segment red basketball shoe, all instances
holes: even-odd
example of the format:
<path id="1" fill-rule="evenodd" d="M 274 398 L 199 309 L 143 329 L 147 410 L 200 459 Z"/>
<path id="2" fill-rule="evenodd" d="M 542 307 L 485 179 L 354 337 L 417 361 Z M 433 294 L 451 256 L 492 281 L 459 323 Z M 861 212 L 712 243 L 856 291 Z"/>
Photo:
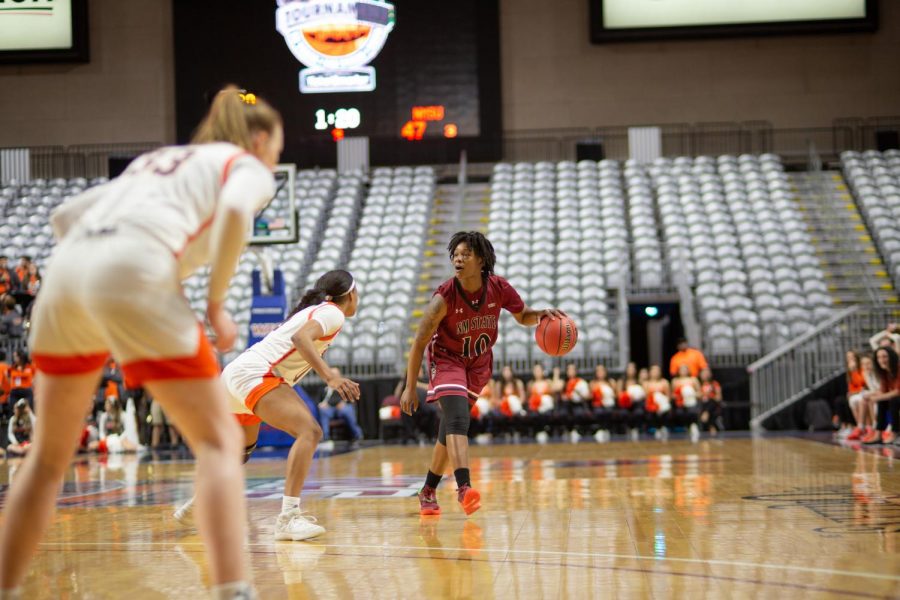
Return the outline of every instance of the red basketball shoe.
<path id="1" fill-rule="evenodd" d="M 480 494 L 477 490 L 473 489 L 470 485 L 466 484 L 458 488 L 458 500 L 466 514 L 470 515 L 476 511 L 481 507 L 480 498 Z"/>
<path id="2" fill-rule="evenodd" d="M 420 502 L 420 515 L 439 515 L 442 513 L 436 498 L 436 489 L 428 486 L 424 486 L 418 493 L 418 497 Z"/>

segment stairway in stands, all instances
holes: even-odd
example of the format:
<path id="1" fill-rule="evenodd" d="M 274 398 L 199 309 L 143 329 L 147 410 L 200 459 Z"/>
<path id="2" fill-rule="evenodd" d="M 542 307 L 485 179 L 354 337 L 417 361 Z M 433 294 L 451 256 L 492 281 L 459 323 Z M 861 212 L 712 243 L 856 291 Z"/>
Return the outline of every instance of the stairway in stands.
<path id="1" fill-rule="evenodd" d="M 897 297 L 885 268 L 841 173 L 836 171 L 790 173 L 790 180 L 805 221 L 809 230 L 828 283 L 829 291 L 838 307 L 877 302 L 896 303 Z"/>
<path id="2" fill-rule="evenodd" d="M 461 198 L 459 185 L 443 184 L 436 187 L 434 205 L 426 243 L 426 247 L 411 323 L 411 328 L 414 333 L 425 308 L 438 285 L 453 274 L 446 248 L 450 238 L 456 232 L 462 230 L 476 230 L 486 233 L 489 208 L 489 195 L 490 189 L 488 184 L 469 184 Z"/>

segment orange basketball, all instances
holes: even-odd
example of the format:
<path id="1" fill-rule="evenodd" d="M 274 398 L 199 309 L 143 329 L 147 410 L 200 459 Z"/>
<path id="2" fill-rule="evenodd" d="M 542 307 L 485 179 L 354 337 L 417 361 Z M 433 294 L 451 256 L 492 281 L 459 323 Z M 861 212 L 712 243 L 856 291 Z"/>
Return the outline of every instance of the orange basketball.
<path id="1" fill-rule="evenodd" d="M 543 317 L 536 328 L 535 337 L 537 344 L 542 351 L 551 356 L 563 356 L 569 353 L 576 345 L 578 334 L 574 321 L 568 317 L 564 316 L 559 318 Z"/>

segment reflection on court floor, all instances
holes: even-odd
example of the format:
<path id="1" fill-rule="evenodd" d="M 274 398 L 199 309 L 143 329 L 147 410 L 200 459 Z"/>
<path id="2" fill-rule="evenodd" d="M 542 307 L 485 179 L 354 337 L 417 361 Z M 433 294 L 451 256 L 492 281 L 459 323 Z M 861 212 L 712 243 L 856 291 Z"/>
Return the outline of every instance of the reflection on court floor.
<path id="1" fill-rule="evenodd" d="M 438 492 L 444 515 L 420 518 L 415 497 L 430 455 L 427 447 L 376 447 L 316 460 L 302 503 L 329 531 L 310 543 L 272 542 L 272 521 L 279 509 L 284 464 L 278 459 L 253 460 L 248 466 L 247 492 L 250 511 L 250 560 L 263 598 L 555 598 L 784 597 L 887 598 L 900 596 L 900 462 L 891 455 L 859 452 L 806 439 L 783 438 L 593 444 L 505 445 L 473 448 L 472 477 L 483 497 L 483 509 L 468 519 L 455 504 L 454 483 L 445 479 Z M 207 569 L 197 532 L 182 529 L 169 517 L 175 504 L 192 494 L 193 462 L 184 458 L 114 457 L 105 461 L 81 460 L 73 466 L 61 498 L 59 516 L 42 546 L 26 585 L 27 597 L 120 597 L 124 589 L 131 598 L 202 598 Z M 3 483 L 15 478 L 16 462 L 10 461 L 0 476 Z"/>

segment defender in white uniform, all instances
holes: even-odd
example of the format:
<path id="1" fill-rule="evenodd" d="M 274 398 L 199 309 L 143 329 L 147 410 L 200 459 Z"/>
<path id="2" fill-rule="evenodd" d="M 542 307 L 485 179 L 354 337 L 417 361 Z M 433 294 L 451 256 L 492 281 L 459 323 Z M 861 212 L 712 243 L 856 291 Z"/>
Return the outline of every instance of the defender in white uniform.
<path id="1" fill-rule="evenodd" d="M 351 274 L 340 269 L 325 273 L 304 296 L 288 319 L 259 342 L 244 352 L 224 369 L 222 377 L 231 397 L 231 408 L 244 430 L 246 444 L 244 458 L 246 463 L 255 448 L 260 424 L 263 420 L 296 438 L 289 454 L 282 509 L 274 525 L 275 539 L 299 541 L 320 535 L 326 531 L 313 517 L 302 512 L 300 505 L 300 495 L 322 432 L 318 422 L 293 388 L 310 370 L 315 370 L 327 385 L 336 391 L 345 402 L 359 399 L 359 385 L 335 374 L 322 357 L 340 331 L 346 318 L 355 315 L 358 304 L 358 292 Z M 176 511 L 175 518 L 185 525 L 191 525 L 193 498 Z"/>
<path id="2" fill-rule="evenodd" d="M 39 375 L 36 379 L 37 413 L 52 416 L 38 420 L 35 442 L 7 498 L 0 540 L 0 597 L 19 595 L 32 555 L 51 519 L 62 479 L 78 443 L 83 423 L 107 356 L 111 353 L 122 365 L 128 383 L 147 387 L 184 435 L 196 455 L 200 532 L 207 546 L 214 598 L 253 598 L 243 552 L 245 515 L 244 480 L 238 459 L 240 438 L 219 380 L 216 356 L 182 292 L 180 281 L 204 264 L 211 264 L 207 317 L 216 335 L 216 347 L 229 350 L 238 332 L 223 303 L 254 214 L 274 196 L 273 170 L 283 146 L 282 117 L 261 99 L 232 87 L 219 92 L 189 146 L 164 148 L 137 158 L 121 177 L 95 188 L 62 205 L 50 218 L 58 241 L 33 308 L 30 345 Z M 41 594 L 36 583 L 26 595 Z"/>

